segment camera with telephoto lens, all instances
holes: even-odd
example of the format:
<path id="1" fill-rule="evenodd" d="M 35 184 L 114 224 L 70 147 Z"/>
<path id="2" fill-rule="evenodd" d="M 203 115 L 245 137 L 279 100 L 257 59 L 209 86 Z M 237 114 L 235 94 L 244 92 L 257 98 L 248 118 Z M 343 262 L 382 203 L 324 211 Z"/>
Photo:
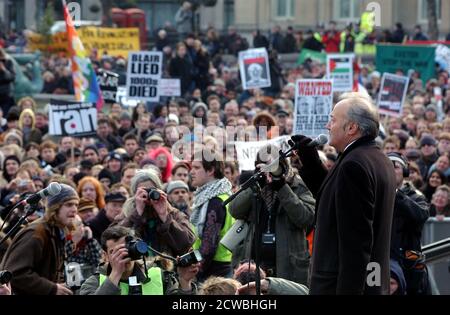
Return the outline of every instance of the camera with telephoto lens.
<path id="1" fill-rule="evenodd" d="M 144 256 L 148 256 L 148 248 L 147 244 L 143 241 L 139 239 L 136 239 L 131 236 L 127 236 L 125 239 L 125 245 L 128 252 L 128 257 L 132 260 L 138 260 L 142 258 Z"/>
<path id="2" fill-rule="evenodd" d="M 145 189 L 148 195 L 147 194 L 147 199 L 150 200 L 154 200 L 156 201 L 160 199 L 161 195 L 155 188 L 148 188 L 146 189 Z"/>
<path id="3" fill-rule="evenodd" d="M 5 271 L 0 271 L 0 285 L 6 284 L 10 282 L 12 278 L 12 273 L 10 271 L 4 270 Z"/>
<path id="4" fill-rule="evenodd" d="M 187 267 L 202 261 L 202 257 L 199 251 L 197 250 L 195 250 L 193 251 L 183 255 L 178 259 L 177 264 L 178 267 Z"/>

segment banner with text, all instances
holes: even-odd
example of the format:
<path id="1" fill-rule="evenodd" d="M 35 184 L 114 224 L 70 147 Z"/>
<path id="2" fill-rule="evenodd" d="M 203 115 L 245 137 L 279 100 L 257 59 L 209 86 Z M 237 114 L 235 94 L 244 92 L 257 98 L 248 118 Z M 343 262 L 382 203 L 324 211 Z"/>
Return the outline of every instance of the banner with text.
<path id="1" fill-rule="evenodd" d="M 382 79 L 381 83 L 379 96 L 378 101 L 378 105 L 380 114 L 384 114 L 390 116 L 396 117 L 400 117 L 402 113 L 403 104 L 406 97 L 409 81 L 409 77 L 400 76 L 388 73 L 384 73 Z"/>
<path id="2" fill-rule="evenodd" d="M 97 111 L 95 103 L 67 102 L 68 101 L 51 100 L 49 107 L 49 134 L 57 136 L 70 136 L 77 137 L 92 136 L 96 134 L 97 124 Z"/>
<path id="3" fill-rule="evenodd" d="M 239 168 L 240 172 L 247 170 L 255 170 L 255 162 L 258 151 L 264 146 L 269 144 L 273 144 L 278 146 L 284 151 L 290 148 L 287 142 L 290 138 L 289 136 L 283 136 L 277 138 L 266 141 L 248 141 L 250 142 L 242 141 L 238 141 L 234 142 L 236 151 L 239 164 Z"/>
<path id="4" fill-rule="evenodd" d="M 88 52 L 89 55 L 93 49 L 97 49 L 102 55 L 105 50 L 109 56 L 119 57 L 120 56 L 127 58 L 129 51 L 140 51 L 139 28 L 109 28 L 90 26 L 83 27 L 77 28 L 77 32 L 85 48 Z M 66 54 L 68 45 L 66 32 L 59 32 L 47 38 L 39 34 L 30 32 L 27 36 L 28 47 L 32 52 L 37 50 L 55 53 L 61 52 Z"/>
<path id="5" fill-rule="evenodd" d="M 271 86 L 271 81 L 268 57 L 267 49 L 263 48 L 259 48 L 239 52 L 239 65 L 243 89 L 246 90 L 258 88 L 265 88 Z"/>
<path id="6" fill-rule="evenodd" d="M 423 83 L 436 76 L 435 65 L 435 61 L 436 47 L 430 46 L 419 46 L 397 45 L 377 45 L 376 62 L 376 69 L 381 73 L 387 72 L 388 73 L 395 73 L 400 69 L 406 74 L 411 68 L 419 73 Z"/>
<path id="7" fill-rule="evenodd" d="M 180 79 L 161 79 L 159 88 L 160 90 L 160 96 L 174 97 L 181 96 L 181 84 Z"/>
<path id="8" fill-rule="evenodd" d="M 298 80 L 296 83 L 294 121 L 294 126 L 293 130 L 294 134 L 301 134 L 313 138 L 319 135 L 327 132 L 326 125 L 329 120 L 333 102 L 333 81 L 329 80 Z"/>
<path id="9" fill-rule="evenodd" d="M 130 52 L 128 60 L 127 83 L 127 98 L 137 100 L 154 102 L 158 102 L 160 94 L 159 89 L 160 81 L 162 73 L 162 58 L 163 60 L 162 52 L 154 52 L 147 51 L 145 52 Z"/>
<path id="10" fill-rule="evenodd" d="M 349 92 L 353 91 L 353 61 L 356 55 L 352 54 L 327 54 L 327 79 L 332 80 L 333 82 L 333 92 Z"/>

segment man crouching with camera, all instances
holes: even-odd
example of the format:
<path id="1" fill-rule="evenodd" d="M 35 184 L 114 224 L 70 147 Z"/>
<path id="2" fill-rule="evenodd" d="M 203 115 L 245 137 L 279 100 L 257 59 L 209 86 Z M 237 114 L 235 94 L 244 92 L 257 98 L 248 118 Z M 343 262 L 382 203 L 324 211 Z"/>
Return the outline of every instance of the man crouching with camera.
<path id="1" fill-rule="evenodd" d="M 143 261 L 142 258 L 147 255 L 147 244 L 140 240 L 134 238 L 130 229 L 119 226 L 112 226 L 104 231 L 101 238 L 102 247 L 105 252 L 106 264 L 100 266 L 97 272 L 86 280 L 81 287 L 80 291 L 80 295 L 162 295 L 185 294 L 187 295 L 196 293 L 196 286 L 192 281 L 198 272 L 200 263 L 196 263 L 183 267 L 178 266 L 177 273 L 164 270 L 160 268 L 154 260 L 150 263 Z"/>
<path id="2" fill-rule="evenodd" d="M 159 252 L 163 252 L 175 257 L 180 256 L 188 252 L 195 240 L 195 236 L 191 228 L 188 218 L 185 214 L 173 207 L 168 202 L 166 193 L 162 191 L 162 184 L 156 172 L 150 169 L 138 171 L 132 179 L 130 187 L 134 197 L 128 199 L 124 205 L 123 212 L 124 217 L 119 220 L 121 226 L 132 228 L 140 238 Z"/>

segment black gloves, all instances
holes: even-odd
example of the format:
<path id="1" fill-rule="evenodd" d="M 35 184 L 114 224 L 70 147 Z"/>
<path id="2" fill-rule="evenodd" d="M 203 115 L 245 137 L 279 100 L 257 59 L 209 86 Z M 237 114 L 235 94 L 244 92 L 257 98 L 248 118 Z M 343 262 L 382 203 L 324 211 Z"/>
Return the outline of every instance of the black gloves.
<path id="1" fill-rule="evenodd" d="M 311 138 L 301 135 L 295 135 L 290 138 L 295 143 L 294 147 L 297 152 L 300 159 L 303 165 L 306 166 L 321 164 L 321 161 L 317 149 L 313 146 L 307 146 L 312 140 Z"/>

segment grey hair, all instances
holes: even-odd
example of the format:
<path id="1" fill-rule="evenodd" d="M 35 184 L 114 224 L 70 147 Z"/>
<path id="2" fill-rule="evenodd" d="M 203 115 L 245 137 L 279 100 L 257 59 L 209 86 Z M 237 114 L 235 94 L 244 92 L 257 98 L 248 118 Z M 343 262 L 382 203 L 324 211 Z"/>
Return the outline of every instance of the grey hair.
<path id="1" fill-rule="evenodd" d="M 367 95 L 361 93 L 354 92 L 350 93 L 345 93 L 340 97 L 340 101 L 345 101 L 350 103 L 349 109 L 347 113 L 348 121 L 356 123 L 358 126 L 362 136 L 369 136 L 374 139 L 378 136 L 379 132 L 379 116 L 378 111 L 374 105 L 371 98 Z"/>

